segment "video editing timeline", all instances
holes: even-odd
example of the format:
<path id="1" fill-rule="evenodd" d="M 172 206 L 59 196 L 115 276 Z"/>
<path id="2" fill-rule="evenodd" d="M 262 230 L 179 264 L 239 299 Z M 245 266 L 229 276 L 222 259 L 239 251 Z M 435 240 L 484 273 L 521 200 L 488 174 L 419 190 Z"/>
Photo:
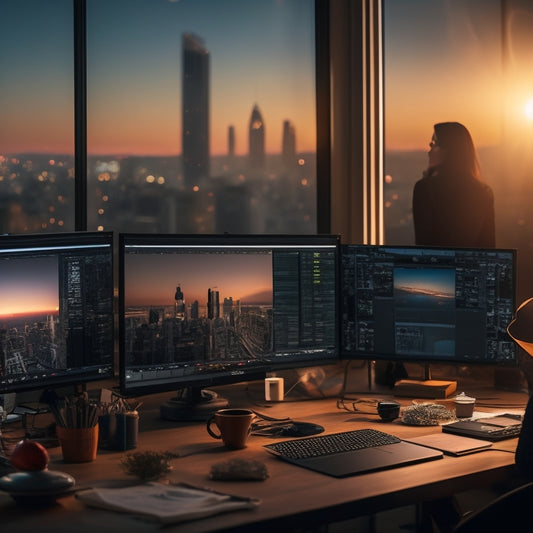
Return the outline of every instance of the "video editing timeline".
<path id="1" fill-rule="evenodd" d="M 324 245 L 284 244 L 252 244 L 256 238 L 245 244 L 228 244 L 202 245 L 199 238 L 195 245 L 149 244 L 129 243 L 125 235 L 123 259 L 123 305 L 122 334 L 123 387 L 126 391 L 154 387 L 164 388 L 165 384 L 179 386 L 179 382 L 228 379 L 266 372 L 275 367 L 291 367 L 336 359 L 338 355 L 336 327 L 336 287 L 337 247 L 335 243 Z"/>
<path id="2" fill-rule="evenodd" d="M 341 320 L 341 349 L 344 356 L 425 361 L 490 363 L 515 362 L 515 348 L 506 331 L 507 326 L 512 319 L 515 301 L 515 256 L 513 250 L 447 249 L 345 245 L 341 254 L 341 305 L 343 310 Z"/>
<path id="3" fill-rule="evenodd" d="M 28 236 L 3 236 L 0 251 L 0 290 L 2 297 L 0 309 L 0 392 L 15 391 L 108 378 L 113 376 L 114 328 L 113 299 L 112 234 L 99 234 L 82 233 L 74 235 L 67 234 Z"/>

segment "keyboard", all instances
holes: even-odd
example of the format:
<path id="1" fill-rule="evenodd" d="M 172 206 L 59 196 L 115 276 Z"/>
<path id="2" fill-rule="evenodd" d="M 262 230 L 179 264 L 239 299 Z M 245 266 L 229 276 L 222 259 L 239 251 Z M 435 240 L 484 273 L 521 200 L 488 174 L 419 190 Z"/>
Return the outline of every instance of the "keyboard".
<path id="1" fill-rule="evenodd" d="M 298 438 L 274 443 L 263 446 L 269 451 L 283 458 L 294 460 L 306 459 L 313 457 L 322 457 L 357 450 L 390 444 L 395 444 L 402 441 L 398 437 L 373 429 L 366 428 L 350 431 L 304 438 Z"/>

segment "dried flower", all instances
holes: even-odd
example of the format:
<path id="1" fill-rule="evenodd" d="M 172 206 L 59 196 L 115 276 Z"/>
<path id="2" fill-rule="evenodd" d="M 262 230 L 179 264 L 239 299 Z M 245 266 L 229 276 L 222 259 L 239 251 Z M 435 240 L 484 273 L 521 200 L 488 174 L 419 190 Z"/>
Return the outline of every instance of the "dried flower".
<path id="1" fill-rule="evenodd" d="M 412 425 L 419 425 L 423 426 L 438 425 L 441 423 L 448 422 L 456 420 L 455 412 L 446 408 L 445 406 L 439 404 L 429 403 L 425 403 L 421 404 L 417 404 L 407 407 L 403 410 L 402 417 L 404 423 Z"/>
<path id="2" fill-rule="evenodd" d="M 172 459 L 178 457 L 178 455 L 170 452 L 140 451 L 127 453 L 121 460 L 121 465 L 128 474 L 135 475 L 144 481 L 157 479 L 171 470 L 172 468 L 169 462 Z"/>

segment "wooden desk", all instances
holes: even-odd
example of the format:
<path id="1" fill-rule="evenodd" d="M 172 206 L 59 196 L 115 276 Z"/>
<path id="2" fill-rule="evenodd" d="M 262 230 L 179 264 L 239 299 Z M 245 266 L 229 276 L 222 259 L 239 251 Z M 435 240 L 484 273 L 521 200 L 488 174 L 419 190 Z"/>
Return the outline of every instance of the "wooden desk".
<path id="1" fill-rule="evenodd" d="M 467 489 L 512 481 L 520 478 L 514 466 L 514 454 L 517 438 L 495 444 L 492 450 L 457 458 L 449 457 L 427 463 L 341 479 L 333 478 L 285 463 L 268 454 L 261 446 L 273 440 L 265 437 L 250 436 L 248 448 L 238 451 L 229 451 L 207 434 L 204 423 L 178 423 L 159 419 L 158 405 L 170 395 L 150 397 L 142 408 L 138 450 L 171 450 L 183 456 L 172 461 L 173 471 L 166 477 L 172 481 L 180 481 L 242 496 L 259 498 L 262 502 L 256 510 L 234 512 L 164 528 L 172 532 L 243 531 L 283 531 L 347 519 L 401 506 L 442 498 Z M 94 533 L 108 531 L 149 532 L 159 530 L 159 526 L 127 515 L 103 510 L 87 508 L 72 495 L 59 499 L 57 505 L 42 509 L 28 509 L 18 506 L 6 493 L 0 493 L 0 520 L 2 533 L 21 531 Z M 323 425 L 328 433 L 372 426 L 403 438 L 438 431 L 439 427 L 411 427 L 396 421 L 388 423 L 381 422 L 377 416 L 351 413 L 337 409 L 335 397 L 329 399 L 279 403 L 271 406 L 251 405 L 258 411 L 275 417 L 290 416 L 295 420 L 316 422 Z M 124 486 L 136 482 L 122 471 L 119 462 L 125 452 L 99 451 L 95 462 L 70 465 L 63 462 L 60 448 L 50 448 L 51 469 L 67 472 L 75 477 L 78 487 Z M 233 457 L 253 458 L 264 461 L 271 476 L 264 482 L 224 482 L 208 480 L 210 465 Z M 251 406 L 245 390 L 236 388 L 238 394 L 232 401 L 233 406 Z M 527 395 L 515 393 L 512 400 L 515 408 L 525 407 Z"/>

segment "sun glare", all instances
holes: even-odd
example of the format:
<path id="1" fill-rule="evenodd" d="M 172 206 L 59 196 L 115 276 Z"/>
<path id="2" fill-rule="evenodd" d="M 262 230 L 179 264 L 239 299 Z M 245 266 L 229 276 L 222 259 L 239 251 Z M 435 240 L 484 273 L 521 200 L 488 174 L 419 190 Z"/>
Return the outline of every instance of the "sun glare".
<path id="1" fill-rule="evenodd" d="M 527 119 L 532 120 L 533 120 L 533 98 L 531 98 L 527 100 L 527 101 L 524 108 L 524 112 Z"/>

